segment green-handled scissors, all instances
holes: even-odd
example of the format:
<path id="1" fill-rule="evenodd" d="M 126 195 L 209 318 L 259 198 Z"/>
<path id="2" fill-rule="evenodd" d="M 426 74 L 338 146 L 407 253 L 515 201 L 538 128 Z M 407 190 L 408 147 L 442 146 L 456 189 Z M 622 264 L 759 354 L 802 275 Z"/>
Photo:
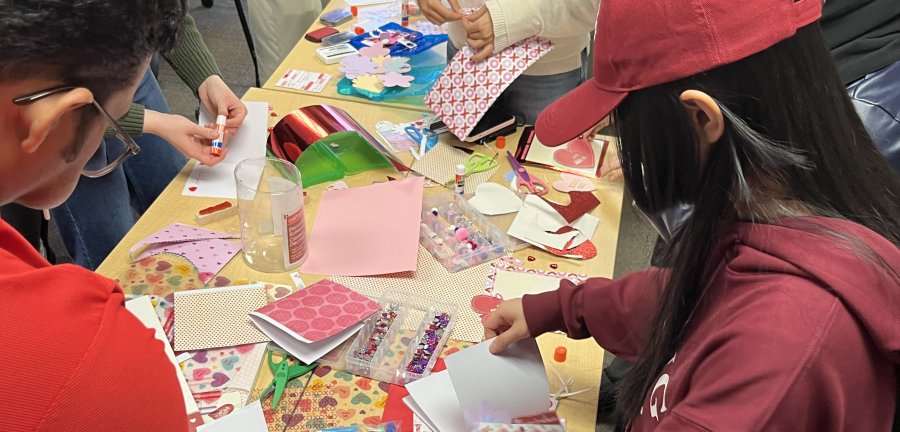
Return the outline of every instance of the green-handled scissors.
<path id="1" fill-rule="evenodd" d="M 314 362 L 309 366 L 285 354 L 281 354 L 282 358 L 280 362 L 276 363 L 273 360 L 273 352 L 269 350 L 267 356 L 267 361 L 270 368 L 274 375 L 274 377 L 270 385 L 260 394 L 259 399 L 261 400 L 267 397 L 274 392 L 273 407 L 277 407 L 282 397 L 288 381 L 302 376 L 314 370 L 318 364 Z"/>
<path id="2" fill-rule="evenodd" d="M 475 152 L 473 149 L 457 146 L 452 146 L 468 154 L 465 165 L 466 169 L 466 176 L 473 174 L 488 171 L 499 166 L 499 162 L 497 162 L 497 152 L 490 158 L 484 154 Z"/>

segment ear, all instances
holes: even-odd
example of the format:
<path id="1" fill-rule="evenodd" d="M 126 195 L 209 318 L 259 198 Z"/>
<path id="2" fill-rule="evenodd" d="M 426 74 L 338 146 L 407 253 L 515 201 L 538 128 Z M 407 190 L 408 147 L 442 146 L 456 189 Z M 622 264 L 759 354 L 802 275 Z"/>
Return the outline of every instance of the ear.
<path id="1" fill-rule="evenodd" d="M 709 146 L 719 141 L 724 133 L 724 119 L 720 108 L 716 102 L 707 94 L 698 90 L 686 90 L 681 94 L 679 99 L 687 113 L 696 135 L 700 139 L 700 143 L 707 152 Z"/>
<path id="2" fill-rule="evenodd" d="M 20 142 L 20 146 L 25 153 L 34 153 L 46 142 L 51 133 L 66 115 L 83 106 L 93 102 L 93 94 L 85 88 L 77 88 L 70 91 L 63 93 L 58 96 L 52 96 L 24 106 L 22 116 L 27 132 L 24 139 Z"/>

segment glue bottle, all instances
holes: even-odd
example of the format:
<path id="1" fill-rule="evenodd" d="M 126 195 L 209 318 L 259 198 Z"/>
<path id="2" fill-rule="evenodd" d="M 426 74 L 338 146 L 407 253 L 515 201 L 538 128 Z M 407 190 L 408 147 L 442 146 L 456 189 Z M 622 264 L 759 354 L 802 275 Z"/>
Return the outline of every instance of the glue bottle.
<path id="1" fill-rule="evenodd" d="M 455 190 L 456 194 L 461 196 L 464 195 L 466 169 L 465 165 L 457 164 L 455 171 Z"/>

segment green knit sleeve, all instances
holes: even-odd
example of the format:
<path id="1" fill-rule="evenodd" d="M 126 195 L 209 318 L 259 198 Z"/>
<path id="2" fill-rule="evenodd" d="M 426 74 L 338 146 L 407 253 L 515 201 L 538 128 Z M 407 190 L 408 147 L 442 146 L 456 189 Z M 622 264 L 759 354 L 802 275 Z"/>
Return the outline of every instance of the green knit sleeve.
<path id="1" fill-rule="evenodd" d="M 143 134 L 145 107 L 142 105 L 133 102 L 127 114 L 116 121 L 131 137 L 137 137 Z M 105 132 L 104 137 L 115 137 L 115 131 L 110 127 L 108 127 Z"/>
<path id="2" fill-rule="evenodd" d="M 201 83 L 211 75 L 221 75 L 215 60 L 210 52 L 197 28 L 195 20 L 188 14 L 183 22 L 180 40 L 173 49 L 164 56 L 181 79 L 196 94 Z"/>

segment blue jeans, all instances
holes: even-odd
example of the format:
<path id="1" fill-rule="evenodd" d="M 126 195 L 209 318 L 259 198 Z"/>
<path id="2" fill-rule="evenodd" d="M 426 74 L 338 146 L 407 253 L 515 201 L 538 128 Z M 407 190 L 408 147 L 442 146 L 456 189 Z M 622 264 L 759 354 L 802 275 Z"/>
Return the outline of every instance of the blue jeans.
<path id="1" fill-rule="evenodd" d="M 571 71 L 557 74 L 540 76 L 521 75 L 502 93 L 493 106 L 503 109 L 506 113 L 515 115 L 519 124 L 534 124 L 538 116 L 547 106 L 578 86 L 586 79 L 586 51 L 582 51 L 582 67 Z M 450 41 L 447 45 L 447 55 L 448 61 L 454 57 L 458 51 Z"/>
<path id="2" fill-rule="evenodd" d="M 855 108 L 878 149 L 886 158 L 894 171 L 900 173 L 900 60 L 867 75 L 861 79 L 849 85 L 848 91 Z"/>
<path id="3" fill-rule="evenodd" d="M 67 250 L 77 264 L 92 270 L 97 268 L 135 223 L 134 213 L 143 214 L 188 161 L 165 140 L 154 135 L 145 134 L 134 138 L 141 148 L 140 153 L 130 158 L 121 166 L 106 176 L 95 179 L 81 177 L 73 193 L 63 205 L 53 209 L 52 214 Z M 167 113 L 169 108 L 162 92 L 153 74 L 148 69 L 134 97 L 134 102 L 144 105 L 147 109 Z M 115 138 L 104 138 L 97 157 L 104 157 L 107 150 L 112 157 L 121 153 L 125 144 Z"/>

